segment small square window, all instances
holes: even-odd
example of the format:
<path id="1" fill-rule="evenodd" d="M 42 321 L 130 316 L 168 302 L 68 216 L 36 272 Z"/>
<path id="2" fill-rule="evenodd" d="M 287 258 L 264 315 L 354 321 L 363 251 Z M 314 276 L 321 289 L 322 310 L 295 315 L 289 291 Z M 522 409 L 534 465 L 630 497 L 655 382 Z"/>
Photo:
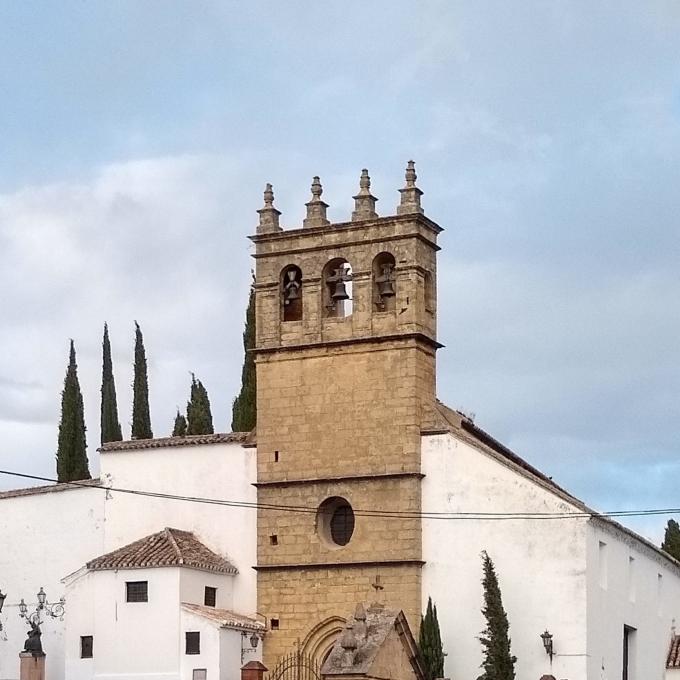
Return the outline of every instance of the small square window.
<path id="1" fill-rule="evenodd" d="M 86 659 L 93 658 L 93 636 L 89 635 L 90 636 L 80 636 L 80 654 L 81 658 Z"/>
<path id="2" fill-rule="evenodd" d="M 204 606 L 216 607 L 216 598 L 217 588 L 213 587 L 206 586 L 204 593 Z"/>
<path id="3" fill-rule="evenodd" d="M 188 655 L 193 655 L 200 654 L 200 632 L 185 632 L 186 647 L 185 652 Z"/>
<path id="4" fill-rule="evenodd" d="M 274 462 L 279 462 L 279 451 L 275 451 L 274 454 Z"/>
<path id="5" fill-rule="evenodd" d="M 276 534 L 272 534 L 269 538 L 270 538 L 270 545 L 274 546 L 278 545 L 278 537 Z"/>
<path id="6" fill-rule="evenodd" d="M 279 620 L 278 618 L 271 618 L 270 621 L 270 628 L 273 630 L 278 630 L 280 625 Z"/>
<path id="7" fill-rule="evenodd" d="M 134 582 L 126 582 L 126 602 L 148 602 L 148 581 L 136 581 Z"/>
<path id="8" fill-rule="evenodd" d="M 192 680 L 207 680 L 207 669 L 193 669 L 192 678 Z"/>

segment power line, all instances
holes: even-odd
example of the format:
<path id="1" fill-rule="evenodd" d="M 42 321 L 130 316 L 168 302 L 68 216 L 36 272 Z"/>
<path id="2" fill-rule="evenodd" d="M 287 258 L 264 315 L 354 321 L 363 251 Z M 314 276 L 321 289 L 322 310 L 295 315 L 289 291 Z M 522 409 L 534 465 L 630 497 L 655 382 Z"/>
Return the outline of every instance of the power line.
<path id="1" fill-rule="evenodd" d="M 498 520 L 585 519 L 593 517 L 633 517 L 680 514 L 680 508 L 673 508 L 611 511 L 598 513 L 585 511 L 564 512 L 430 512 L 353 509 L 354 515 L 361 516 L 395 519 L 485 520 Z M 309 514 L 318 514 L 318 508 L 306 506 L 286 505 L 179 495 L 144 490 L 92 485 L 85 482 L 64 482 L 70 486 L 99 489 L 106 491 L 169 500 L 254 509 Z M 0 470 L 0 474 L 28 479 L 53 483 L 64 483 L 52 478 L 4 470 Z"/>

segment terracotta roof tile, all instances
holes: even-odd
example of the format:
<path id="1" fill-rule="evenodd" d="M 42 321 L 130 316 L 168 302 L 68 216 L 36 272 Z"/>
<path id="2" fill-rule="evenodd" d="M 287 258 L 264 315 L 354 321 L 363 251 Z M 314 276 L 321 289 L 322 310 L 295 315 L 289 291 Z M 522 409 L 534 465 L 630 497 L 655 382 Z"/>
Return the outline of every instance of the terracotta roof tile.
<path id="1" fill-rule="evenodd" d="M 181 446 L 187 446 L 222 443 L 239 443 L 244 444 L 249 443 L 249 433 L 236 432 L 234 433 L 220 433 L 205 435 L 189 435 L 182 437 L 171 437 L 148 439 L 131 440 L 105 443 L 97 451 L 104 453 L 115 451 L 124 451 Z"/>
<path id="2" fill-rule="evenodd" d="M 170 528 L 166 528 L 161 532 L 148 536 L 88 562 L 86 567 L 91 570 L 109 570 L 181 566 L 221 573 L 236 574 L 237 570 L 229 561 L 212 551 L 197 539 L 193 533 Z"/>
<path id="3" fill-rule="evenodd" d="M 202 605 L 186 603 L 182 603 L 182 608 L 186 611 L 200 616 L 219 624 L 222 627 L 258 631 L 264 631 L 265 627 L 264 623 L 250 617 L 238 614 L 228 610 L 215 608 Z"/>
<path id="4" fill-rule="evenodd" d="M 0 492 L 0 500 L 7 498 L 21 497 L 72 490 L 88 487 L 97 487 L 101 486 L 100 479 L 81 480 L 76 483 L 60 483 L 34 487 L 30 487 L 21 489 L 14 489 Z"/>
<path id="5" fill-rule="evenodd" d="M 666 666 L 667 669 L 680 668 L 680 636 L 674 634 L 671 640 L 667 657 Z"/>

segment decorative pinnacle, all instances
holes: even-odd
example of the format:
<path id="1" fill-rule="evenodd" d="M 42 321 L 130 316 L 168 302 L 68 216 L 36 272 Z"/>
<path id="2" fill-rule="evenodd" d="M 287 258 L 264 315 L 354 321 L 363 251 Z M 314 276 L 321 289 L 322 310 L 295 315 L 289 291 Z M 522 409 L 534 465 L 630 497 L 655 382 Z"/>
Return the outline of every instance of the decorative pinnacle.
<path id="1" fill-rule="evenodd" d="M 264 192 L 264 207 L 257 211 L 260 217 L 259 224 L 257 228 L 257 233 L 268 233 L 280 231 L 282 230 L 279 224 L 279 216 L 282 213 L 273 206 L 274 196 L 272 184 L 267 183 Z"/>
<path id="2" fill-rule="evenodd" d="M 326 226 L 330 223 L 326 216 L 326 212 L 328 205 L 321 198 L 323 191 L 319 176 L 314 176 L 311 187 L 312 197 L 310 201 L 306 203 L 307 211 L 307 215 L 303 222 L 303 227 L 306 228 Z"/>
<path id="3" fill-rule="evenodd" d="M 378 199 L 371 194 L 370 189 L 371 184 L 369 175 L 367 169 L 363 169 L 360 178 L 360 189 L 357 195 L 353 197 L 355 201 L 355 209 L 352 214 L 352 221 L 357 221 L 377 218 L 378 216 L 375 210 L 375 204 Z"/>
<path id="4" fill-rule="evenodd" d="M 406 182 L 405 187 L 399 190 L 401 194 L 401 200 L 400 204 L 397 208 L 397 214 L 421 214 L 424 212 L 420 202 L 420 198 L 423 193 L 416 185 L 417 178 L 414 161 L 408 160 L 405 176 Z"/>

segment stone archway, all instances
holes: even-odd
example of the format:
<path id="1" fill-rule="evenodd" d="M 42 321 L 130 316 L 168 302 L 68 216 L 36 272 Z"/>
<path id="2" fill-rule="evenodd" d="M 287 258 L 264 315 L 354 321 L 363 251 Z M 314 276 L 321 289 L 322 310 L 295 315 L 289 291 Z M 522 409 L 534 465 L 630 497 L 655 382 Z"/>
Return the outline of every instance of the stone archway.
<path id="1" fill-rule="evenodd" d="M 316 624 L 308 633 L 302 642 L 299 650 L 305 655 L 315 660 L 321 666 L 331 649 L 337 638 L 344 629 L 347 619 L 339 616 L 331 616 Z"/>

